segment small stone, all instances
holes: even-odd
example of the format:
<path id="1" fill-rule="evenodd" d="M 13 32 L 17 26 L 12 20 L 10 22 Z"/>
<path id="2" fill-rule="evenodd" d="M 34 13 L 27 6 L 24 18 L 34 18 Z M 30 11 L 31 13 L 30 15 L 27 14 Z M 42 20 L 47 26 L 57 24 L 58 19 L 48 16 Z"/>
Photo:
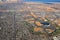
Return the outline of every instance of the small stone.
<path id="1" fill-rule="evenodd" d="M 0 29 L 1 31 L 1 26 Z"/>

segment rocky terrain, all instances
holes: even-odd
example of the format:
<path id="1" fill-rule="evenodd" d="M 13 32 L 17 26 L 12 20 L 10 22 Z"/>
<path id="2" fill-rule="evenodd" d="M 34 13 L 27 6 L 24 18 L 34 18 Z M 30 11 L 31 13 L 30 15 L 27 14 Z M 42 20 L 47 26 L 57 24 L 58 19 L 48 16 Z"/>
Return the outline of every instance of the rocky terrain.
<path id="1" fill-rule="evenodd" d="M 31 12 L 36 13 L 34 14 L 38 16 L 36 17 L 41 17 L 39 16 L 44 17 L 46 16 L 46 14 L 53 19 L 59 19 L 60 19 L 60 15 L 59 17 L 60 13 L 59 15 L 60 12 L 60 3 L 53 4 L 55 3 L 51 4 L 37 3 L 20 3 L 22 4 L 18 3 L 9 3 L 3 4 L 5 3 L 1 4 L 0 5 L 0 40 L 53 40 L 49 37 L 50 36 L 45 33 L 39 34 L 37 34 L 37 35 L 33 33 L 32 32 L 32 28 L 36 27 L 36 25 L 31 22 L 30 24 L 29 18 L 30 20 L 34 20 L 34 19 L 31 14 Z M 37 16 L 32 15 L 35 17 Z M 58 15 L 56 15 L 57 13 Z M 44 14 L 45 14 L 45 15 L 44 16 Z M 54 15 L 54 16 L 53 17 L 53 15 Z M 57 18 L 57 17 L 58 17 L 59 18 Z M 48 19 L 49 19 L 49 18 L 48 17 Z"/>

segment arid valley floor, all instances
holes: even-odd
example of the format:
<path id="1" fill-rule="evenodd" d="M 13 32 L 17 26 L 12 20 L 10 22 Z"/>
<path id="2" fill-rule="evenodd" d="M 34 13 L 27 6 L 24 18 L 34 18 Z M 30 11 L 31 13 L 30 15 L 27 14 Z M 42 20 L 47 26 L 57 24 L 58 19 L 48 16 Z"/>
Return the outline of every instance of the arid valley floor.
<path id="1" fill-rule="evenodd" d="M 52 40 L 56 39 L 60 40 L 60 3 L 44 3 L 30 2 L 25 2 L 23 3 L 0 3 L 0 40 Z"/>

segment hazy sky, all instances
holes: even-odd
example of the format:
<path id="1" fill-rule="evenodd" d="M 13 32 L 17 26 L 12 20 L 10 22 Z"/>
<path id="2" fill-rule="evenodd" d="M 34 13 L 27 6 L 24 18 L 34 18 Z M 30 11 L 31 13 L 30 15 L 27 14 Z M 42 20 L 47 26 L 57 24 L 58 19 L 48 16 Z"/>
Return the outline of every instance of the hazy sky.
<path id="1" fill-rule="evenodd" d="M 26 0 L 24 1 L 33 2 L 60 2 L 60 0 Z"/>

